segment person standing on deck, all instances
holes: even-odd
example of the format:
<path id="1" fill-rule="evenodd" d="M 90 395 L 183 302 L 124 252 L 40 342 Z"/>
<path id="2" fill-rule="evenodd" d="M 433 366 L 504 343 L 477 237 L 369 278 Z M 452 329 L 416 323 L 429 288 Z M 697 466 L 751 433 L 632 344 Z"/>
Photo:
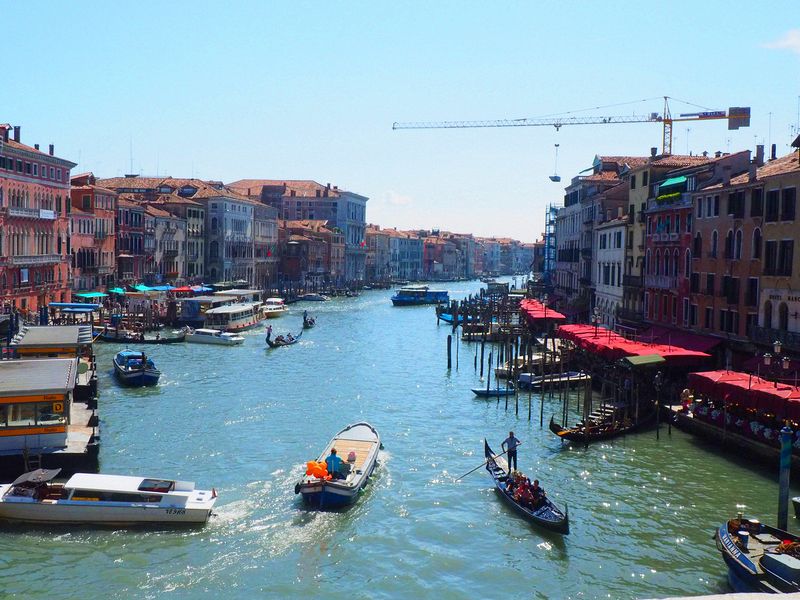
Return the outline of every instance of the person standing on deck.
<path id="1" fill-rule="evenodd" d="M 507 451 L 508 462 L 510 471 L 517 471 L 517 446 L 522 442 L 514 436 L 514 432 L 510 431 L 507 439 L 502 442 L 501 447 L 504 451 Z M 513 461 L 513 467 L 511 466 Z"/>

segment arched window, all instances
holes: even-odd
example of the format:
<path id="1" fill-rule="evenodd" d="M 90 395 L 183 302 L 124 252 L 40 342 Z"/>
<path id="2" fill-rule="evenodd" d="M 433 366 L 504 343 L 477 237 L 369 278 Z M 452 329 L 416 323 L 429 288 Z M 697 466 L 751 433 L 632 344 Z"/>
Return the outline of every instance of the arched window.
<path id="1" fill-rule="evenodd" d="M 761 259 L 762 243 L 762 239 L 761 232 L 759 228 L 755 228 L 753 232 L 751 254 L 752 258 L 757 259 Z"/>
<path id="2" fill-rule="evenodd" d="M 771 301 L 767 300 L 764 305 L 764 317 L 763 328 L 772 328 L 772 305 Z"/>
<path id="3" fill-rule="evenodd" d="M 646 252 L 644 270 L 645 274 L 650 274 L 652 271 L 651 251 L 649 248 Z"/>
<path id="4" fill-rule="evenodd" d="M 211 220 L 211 229 L 212 231 L 216 231 L 218 226 L 218 221 L 216 217 L 213 217 Z"/>
<path id="5" fill-rule="evenodd" d="M 694 246 L 693 250 L 694 256 L 697 256 L 698 258 L 702 257 L 702 237 L 700 232 L 697 232 L 694 238 Z"/>
<path id="6" fill-rule="evenodd" d="M 654 267 L 654 272 L 655 276 L 660 274 L 661 262 L 660 250 L 656 250 L 655 256 Z"/>
<path id="7" fill-rule="evenodd" d="M 727 234 L 726 234 L 724 250 L 724 258 L 729 259 L 733 258 L 734 242 L 734 237 L 733 230 L 729 230 Z"/>
<path id="8" fill-rule="evenodd" d="M 214 259 L 218 258 L 218 242 L 213 240 L 210 244 L 209 249 L 210 258 Z"/>
<path id="9" fill-rule="evenodd" d="M 778 329 L 782 331 L 788 331 L 788 307 L 786 303 L 782 302 L 779 306 L 779 316 Z"/>
<path id="10" fill-rule="evenodd" d="M 679 268 L 679 250 L 675 248 L 673 258 L 673 265 L 672 263 L 673 269 L 672 274 L 673 278 L 678 276 Z"/>
<path id="11" fill-rule="evenodd" d="M 689 249 L 686 249 L 685 253 L 684 276 L 688 279 L 691 273 L 691 253 Z"/>
<path id="12" fill-rule="evenodd" d="M 711 250 L 711 258 L 717 258 L 718 234 L 716 230 L 712 231 Z"/>
<path id="13" fill-rule="evenodd" d="M 735 234 L 734 251 L 734 259 L 741 259 L 742 253 L 742 230 L 738 229 Z"/>

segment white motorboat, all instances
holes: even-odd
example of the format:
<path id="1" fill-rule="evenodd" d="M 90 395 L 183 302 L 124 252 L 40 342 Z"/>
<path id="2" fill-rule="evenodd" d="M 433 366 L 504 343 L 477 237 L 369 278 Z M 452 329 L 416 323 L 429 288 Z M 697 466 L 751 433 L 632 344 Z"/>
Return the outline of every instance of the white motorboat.
<path id="1" fill-rule="evenodd" d="M 230 346 L 243 344 L 245 338 L 237 334 L 211 329 L 187 329 L 185 340 L 190 343 L 213 344 Z"/>
<path id="2" fill-rule="evenodd" d="M 39 469 L 20 476 L 13 483 L 0 485 L 0 519 L 13 522 L 120 525 L 131 525 L 151 523 L 168 524 L 204 523 L 208 521 L 217 497 L 216 490 L 196 490 L 193 482 L 116 475 L 76 473 L 64 484 L 51 483 L 61 469 Z"/>
<path id="3" fill-rule="evenodd" d="M 263 305 L 261 307 L 262 314 L 267 318 L 275 318 L 279 317 L 288 311 L 288 308 L 282 298 L 274 297 L 265 300 Z"/>
<path id="4" fill-rule="evenodd" d="M 306 293 L 298 297 L 298 300 L 305 301 L 327 301 L 330 299 L 326 296 L 318 293 Z"/>

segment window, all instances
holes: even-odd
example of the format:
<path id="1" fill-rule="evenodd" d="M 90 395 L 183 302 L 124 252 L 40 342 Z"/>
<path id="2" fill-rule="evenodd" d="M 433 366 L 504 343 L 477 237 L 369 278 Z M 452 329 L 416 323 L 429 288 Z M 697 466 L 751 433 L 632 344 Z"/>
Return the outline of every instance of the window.
<path id="1" fill-rule="evenodd" d="M 739 190 L 728 194 L 728 214 L 740 219 L 744 217 L 745 194 L 743 190 Z"/>
<path id="2" fill-rule="evenodd" d="M 720 204 L 720 196 L 716 194 L 713 198 L 714 208 L 714 216 L 719 216 Z"/>
<path id="3" fill-rule="evenodd" d="M 648 185 L 649 173 L 648 171 L 644 171 L 642 174 L 642 186 L 645 187 Z"/>
<path id="4" fill-rule="evenodd" d="M 752 307 L 756 307 L 758 302 L 758 278 L 748 278 L 747 286 L 746 299 L 746 305 Z"/>
<path id="5" fill-rule="evenodd" d="M 773 275 L 777 274 L 778 254 L 778 241 L 766 241 L 764 245 L 764 275 Z"/>
<path id="6" fill-rule="evenodd" d="M 695 327 L 697 326 L 697 312 L 698 306 L 693 303 L 690 307 L 689 318 L 690 326 Z"/>
<path id="7" fill-rule="evenodd" d="M 759 217 L 763 216 L 763 189 L 759 188 L 760 189 L 753 189 L 751 192 L 751 204 L 750 217 Z"/>
<path id="8" fill-rule="evenodd" d="M 729 230 L 726 236 L 724 250 L 724 258 L 729 259 L 733 258 L 734 242 L 734 235 L 732 230 Z"/>
<path id="9" fill-rule="evenodd" d="M 700 233 L 701 232 L 697 232 L 694 238 L 693 252 L 694 256 L 698 257 L 698 258 L 702 256 L 702 237 Z"/>
<path id="10" fill-rule="evenodd" d="M 713 210 L 712 199 L 709 195 L 709 197 L 706 197 L 706 217 L 711 217 Z"/>
<path id="11" fill-rule="evenodd" d="M 714 295 L 715 291 L 715 275 L 712 273 L 708 273 L 706 276 L 706 295 Z"/>
<path id="12" fill-rule="evenodd" d="M 717 258 L 718 235 L 717 231 L 715 229 L 712 233 L 712 240 L 711 244 L 710 257 Z"/>
<path id="13" fill-rule="evenodd" d="M 795 217 L 796 188 L 787 188 L 782 191 L 781 214 L 781 221 L 793 221 Z"/>
<path id="14" fill-rule="evenodd" d="M 771 190 L 767 193 L 766 206 L 766 214 L 765 219 L 769 222 L 773 222 L 778 221 L 779 211 L 779 190 Z"/>
<path id="15" fill-rule="evenodd" d="M 673 297 L 672 300 L 672 319 L 674 323 L 677 319 L 677 310 L 678 304 L 677 297 Z"/>
<path id="16" fill-rule="evenodd" d="M 700 197 L 696 199 L 697 212 L 697 218 L 699 219 L 703 217 L 703 201 L 702 197 Z"/>
<path id="17" fill-rule="evenodd" d="M 739 260 L 737 259 L 741 259 L 742 251 L 742 230 L 740 229 L 736 231 L 734 245 L 734 254 L 733 258 Z"/>
<path id="18" fill-rule="evenodd" d="M 38 176 L 38 164 L 33 164 L 32 166 L 33 170 L 33 174 L 34 176 Z"/>
<path id="19" fill-rule="evenodd" d="M 793 249 L 793 240 L 783 240 L 779 242 L 778 251 L 777 275 L 792 276 Z"/>
<path id="20" fill-rule="evenodd" d="M 692 273 L 690 277 L 690 293 L 699 293 L 700 283 L 700 273 Z"/>
<path id="21" fill-rule="evenodd" d="M 685 232 L 689 234 L 692 230 L 692 220 L 693 216 L 691 213 L 687 213 L 686 218 L 686 225 Z"/>
<path id="22" fill-rule="evenodd" d="M 682 308 L 683 324 L 688 326 L 689 316 L 689 302 L 688 298 L 684 298 L 682 302 Z"/>
<path id="23" fill-rule="evenodd" d="M 779 314 L 778 329 L 784 332 L 788 330 L 788 307 L 786 303 L 782 302 L 779 306 Z"/>
<path id="24" fill-rule="evenodd" d="M 753 259 L 761 259 L 762 240 L 760 228 L 755 228 L 753 232 L 753 238 L 751 254 Z"/>
<path id="25" fill-rule="evenodd" d="M 685 250 L 684 272 L 684 276 L 688 278 L 691 272 L 691 253 L 689 249 Z"/>
<path id="26" fill-rule="evenodd" d="M 636 176 L 637 175 L 633 174 L 630 179 L 630 189 L 632 189 L 632 190 L 636 188 Z"/>
<path id="27" fill-rule="evenodd" d="M 709 329 L 713 327 L 712 323 L 713 317 L 713 308 L 709 307 L 706 307 L 704 317 L 704 328 Z"/>
<path id="28" fill-rule="evenodd" d="M 764 319 L 763 328 L 772 328 L 772 305 L 771 301 L 767 300 L 764 305 Z"/>

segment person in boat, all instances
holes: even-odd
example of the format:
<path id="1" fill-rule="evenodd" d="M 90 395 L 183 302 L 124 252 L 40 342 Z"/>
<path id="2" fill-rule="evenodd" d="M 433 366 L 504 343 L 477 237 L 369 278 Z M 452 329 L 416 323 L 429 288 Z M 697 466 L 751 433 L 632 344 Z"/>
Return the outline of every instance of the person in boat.
<path id="1" fill-rule="evenodd" d="M 339 479 L 344 479 L 344 475 L 342 473 L 342 459 L 338 457 L 336 448 L 332 448 L 329 456 L 325 460 L 328 472 L 334 480 Z"/>
<path id="2" fill-rule="evenodd" d="M 535 508 L 541 505 L 544 501 L 546 494 L 543 488 L 540 487 L 538 479 L 535 479 L 530 489 L 531 494 L 532 506 Z"/>
<path id="3" fill-rule="evenodd" d="M 515 437 L 513 431 L 509 431 L 509 436 L 502 442 L 501 447 L 507 454 L 509 469 L 513 471 L 517 471 L 517 447 L 520 443 L 520 440 Z"/>

